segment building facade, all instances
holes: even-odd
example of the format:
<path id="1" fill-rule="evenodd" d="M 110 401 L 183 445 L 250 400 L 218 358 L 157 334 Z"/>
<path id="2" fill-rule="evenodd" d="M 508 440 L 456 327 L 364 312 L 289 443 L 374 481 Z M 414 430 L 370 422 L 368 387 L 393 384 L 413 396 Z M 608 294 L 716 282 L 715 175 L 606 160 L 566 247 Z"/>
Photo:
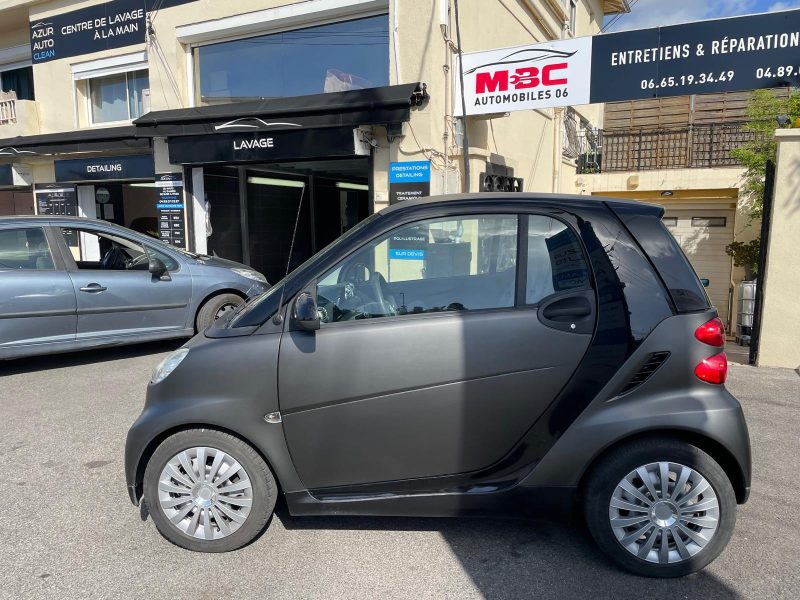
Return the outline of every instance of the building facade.
<path id="1" fill-rule="evenodd" d="M 464 53 L 599 33 L 606 14 L 627 10 L 626 2 L 606 0 L 460 0 L 457 32 L 453 0 L 144 0 L 97 1 L 7 0 L 0 9 L 0 214 L 70 212 L 108 220 L 161 237 L 180 247 L 245 262 L 277 281 L 286 269 L 295 221 L 299 217 L 292 263 L 297 264 L 373 212 L 404 196 L 484 190 L 487 176 L 498 175 L 520 179 L 523 191 L 575 192 L 577 130 L 600 126 L 602 106 L 528 111 L 482 118 L 455 119 L 453 104 L 459 33 Z M 466 181 L 462 135 L 467 132 L 470 181 Z"/>

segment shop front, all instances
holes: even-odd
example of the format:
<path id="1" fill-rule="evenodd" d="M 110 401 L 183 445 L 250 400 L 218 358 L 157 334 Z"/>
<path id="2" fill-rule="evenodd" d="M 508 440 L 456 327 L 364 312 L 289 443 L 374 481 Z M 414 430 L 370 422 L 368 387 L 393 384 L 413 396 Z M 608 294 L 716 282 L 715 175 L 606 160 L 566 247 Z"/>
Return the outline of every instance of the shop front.
<path id="1" fill-rule="evenodd" d="M 34 202 L 31 184 L 31 172 L 20 165 L 8 164 L 0 164 L 0 216 L 34 214 Z"/>
<path id="2" fill-rule="evenodd" d="M 398 86 L 151 113 L 135 122 L 141 133 L 166 138 L 167 157 L 156 156 L 157 161 L 182 166 L 192 209 L 190 249 L 249 264 L 275 282 L 283 277 L 288 265 L 290 270 L 374 212 L 375 137 L 397 134 L 410 116 L 410 109 L 425 99 L 424 85 Z"/>

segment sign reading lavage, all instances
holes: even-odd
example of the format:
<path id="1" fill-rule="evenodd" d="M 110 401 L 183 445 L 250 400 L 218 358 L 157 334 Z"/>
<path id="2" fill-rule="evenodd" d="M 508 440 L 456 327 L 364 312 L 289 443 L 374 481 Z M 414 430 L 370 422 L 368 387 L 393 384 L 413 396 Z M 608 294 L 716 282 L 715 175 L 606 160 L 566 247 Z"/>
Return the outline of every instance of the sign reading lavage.
<path id="1" fill-rule="evenodd" d="M 192 2 L 197 0 L 114 0 L 81 9 L 38 19 L 30 22 L 31 56 L 34 64 L 142 43 L 146 40 L 146 17 L 148 12 L 155 9 L 159 10 Z"/>
<path id="2" fill-rule="evenodd" d="M 153 179 L 155 173 L 153 155 L 126 155 L 128 156 L 104 157 L 98 157 L 87 159 L 78 159 L 58 160 L 54 161 L 56 181 L 89 181 L 110 180 Z"/>
<path id="3" fill-rule="evenodd" d="M 198 164 L 264 162 L 318 158 L 352 156 L 356 154 L 354 133 L 352 128 L 324 128 L 320 129 L 304 129 L 216 134 L 174 137 L 168 138 L 170 164 Z"/>
<path id="4" fill-rule="evenodd" d="M 186 239 L 185 232 L 185 208 L 183 196 L 183 180 L 181 174 L 170 173 L 157 176 L 155 182 L 159 195 L 156 206 L 159 222 L 159 235 L 160 239 L 176 247 L 185 248 Z"/>
<path id="5" fill-rule="evenodd" d="M 410 161 L 406 162 L 391 162 L 389 169 L 389 186 L 390 204 L 405 200 L 429 196 L 430 191 L 431 166 L 430 161 Z"/>
<path id="6" fill-rule="evenodd" d="M 77 216 L 77 195 L 75 186 L 60 184 L 44 184 L 40 186 L 38 184 L 35 189 L 36 207 L 36 213 L 39 215 L 58 215 Z"/>
<path id="7" fill-rule="evenodd" d="M 527 46 L 464 54 L 464 95 L 467 115 L 502 113 L 511 111 L 605 102 L 800 85 L 800 9 L 594 36 Z M 454 69 L 456 80 L 455 115 L 463 116 L 458 69 Z"/>

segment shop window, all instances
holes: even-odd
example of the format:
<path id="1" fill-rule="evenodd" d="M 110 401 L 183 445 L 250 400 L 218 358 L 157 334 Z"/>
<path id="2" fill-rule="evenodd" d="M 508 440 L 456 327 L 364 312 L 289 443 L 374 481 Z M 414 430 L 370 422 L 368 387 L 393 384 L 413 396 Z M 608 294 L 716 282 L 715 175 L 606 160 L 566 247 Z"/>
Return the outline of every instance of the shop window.
<path id="1" fill-rule="evenodd" d="M 146 106 L 149 93 L 149 82 L 148 71 L 143 70 L 133 72 L 119 73 L 88 80 L 91 123 L 103 123 L 128 121 L 138 118 L 150 108 Z"/>
<path id="2" fill-rule="evenodd" d="M 572 36 L 576 36 L 577 22 L 577 0 L 569 0 L 569 22 L 568 24 L 569 32 Z"/>
<path id="3" fill-rule="evenodd" d="M 31 228 L 29 229 L 10 229 L 0 230 L 0 270 L 54 270 L 54 265 L 51 253 L 42 228 Z"/>
<path id="4" fill-rule="evenodd" d="M 401 227 L 374 241 L 330 271 L 317 284 L 318 307 L 325 323 L 403 315 L 514 307 L 517 254 L 517 217 L 508 215 L 486 215 L 488 216 L 428 220 Z"/>
<path id="5" fill-rule="evenodd" d="M 692 217 L 692 222 L 691 220 L 692 227 L 725 227 L 727 223 L 726 217 Z"/>
<path id="6" fill-rule="evenodd" d="M 35 100 L 33 77 L 33 71 L 31 66 L 24 67 L 0 71 L 0 89 L 4 92 L 14 92 L 19 100 Z"/>
<path id="7" fill-rule="evenodd" d="M 587 288 L 590 282 L 589 269 L 577 236 L 565 225 L 556 219 L 539 215 L 531 215 L 529 219 L 528 234 L 528 250 L 526 288 L 526 304 L 536 304 L 544 298 L 555 293 Z"/>
<path id="8" fill-rule="evenodd" d="M 277 97 L 285 97 L 384 86 L 389 84 L 389 25 L 387 14 L 200 46 L 194 50 L 197 77 L 196 88 L 199 104 L 209 104 Z"/>

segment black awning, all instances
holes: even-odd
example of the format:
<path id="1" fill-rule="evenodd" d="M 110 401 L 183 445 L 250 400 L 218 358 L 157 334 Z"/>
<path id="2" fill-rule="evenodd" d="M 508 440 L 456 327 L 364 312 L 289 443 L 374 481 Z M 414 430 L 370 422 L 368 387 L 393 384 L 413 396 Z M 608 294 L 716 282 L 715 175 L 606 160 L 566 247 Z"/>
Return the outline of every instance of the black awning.
<path id="1" fill-rule="evenodd" d="M 396 126 L 409 120 L 411 108 L 422 104 L 427 98 L 424 84 L 417 83 L 312 95 L 223 104 L 183 109 L 149 112 L 134 122 L 140 135 L 162 136 L 192 135 L 224 132 L 237 129 L 272 129 L 334 127 L 354 127 L 374 124 Z"/>
<path id="2" fill-rule="evenodd" d="M 119 127 L 86 129 L 57 133 L 28 136 L 19 136 L 14 138 L 0 139 L 0 159 L 5 159 L 46 154 L 64 154 L 82 152 L 150 148 L 151 144 L 150 138 L 146 136 L 141 136 L 134 125 Z"/>

